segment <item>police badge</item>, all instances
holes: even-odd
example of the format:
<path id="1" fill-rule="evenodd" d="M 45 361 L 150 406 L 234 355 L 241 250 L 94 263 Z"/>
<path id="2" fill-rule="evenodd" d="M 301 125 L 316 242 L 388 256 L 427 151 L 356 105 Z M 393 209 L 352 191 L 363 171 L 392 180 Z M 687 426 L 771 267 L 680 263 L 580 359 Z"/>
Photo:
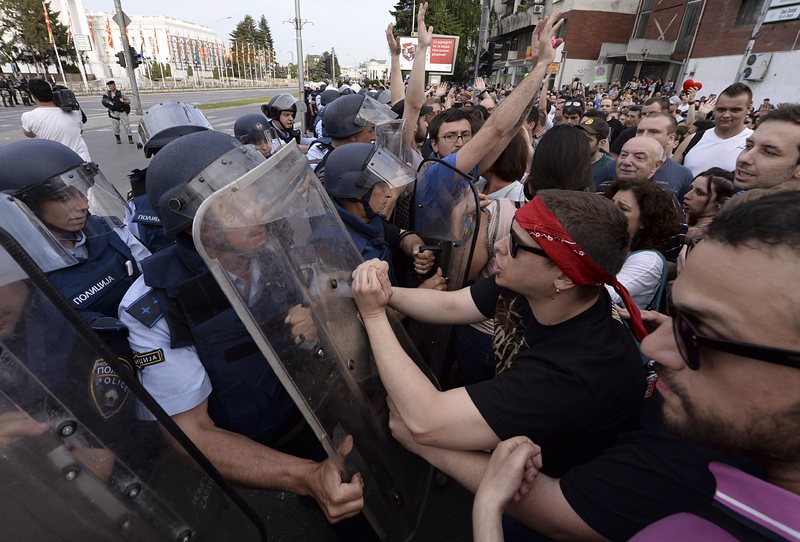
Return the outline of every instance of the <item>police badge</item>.
<path id="1" fill-rule="evenodd" d="M 91 399 L 97 410 L 105 419 L 109 419 L 121 410 L 127 398 L 129 392 L 129 388 L 126 384 L 106 361 L 102 359 L 96 359 L 93 364 L 89 383 Z M 121 361 L 128 362 L 120 358 Z"/>

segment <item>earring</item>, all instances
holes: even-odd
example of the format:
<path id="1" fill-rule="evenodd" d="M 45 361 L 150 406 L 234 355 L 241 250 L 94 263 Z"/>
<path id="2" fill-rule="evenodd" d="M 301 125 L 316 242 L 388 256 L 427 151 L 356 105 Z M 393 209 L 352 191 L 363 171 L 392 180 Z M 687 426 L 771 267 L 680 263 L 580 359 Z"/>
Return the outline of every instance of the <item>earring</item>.
<path id="1" fill-rule="evenodd" d="M 559 294 L 560 294 L 560 288 L 557 287 L 556 289 L 556 293 Z"/>

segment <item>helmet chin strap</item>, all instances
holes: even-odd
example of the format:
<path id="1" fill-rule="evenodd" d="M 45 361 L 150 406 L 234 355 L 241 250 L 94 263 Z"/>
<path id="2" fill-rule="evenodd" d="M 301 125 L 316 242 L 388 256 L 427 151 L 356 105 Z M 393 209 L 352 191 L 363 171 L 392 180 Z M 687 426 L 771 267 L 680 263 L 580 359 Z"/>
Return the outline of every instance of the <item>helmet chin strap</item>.
<path id="1" fill-rule="evenodd" d="M 374 188 L 374 186 L 368 190 L 368 192 L 361 197 L 360 201 L 363 206 L 367 218 L 371 220 L 373 218 L 379 215 L 374 212 L 370 205 L 369 201 Z"/>

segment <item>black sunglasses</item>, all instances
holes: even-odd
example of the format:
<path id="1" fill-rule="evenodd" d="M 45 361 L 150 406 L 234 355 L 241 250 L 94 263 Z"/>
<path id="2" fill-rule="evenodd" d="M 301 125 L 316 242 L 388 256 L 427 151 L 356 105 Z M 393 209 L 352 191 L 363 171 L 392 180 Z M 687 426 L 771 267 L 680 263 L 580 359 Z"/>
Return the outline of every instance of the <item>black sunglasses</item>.
<path id="1" fill-rule="evenodd" d="M 512 258 L 516 258 L 519 250 L 531 253 L 549 259 L 545 251 L 540 248 L 536 247 L 532 247 L 526 246 L 521 244 L 519 238 L 512 228 L 510 231 L 510 254 Z"/>
<path id="2" fill-rule="evenodd" d="M 704 348 L 768 362 L 795 368 L 800 368 L 800 352 L 786 350 L 764 346 L 712 338 L 700 334 L 692 322 L 674 306 L 670 291 L 667 296 L 668 311 L 672 319 L 673 332 L 678 348 L 685 363 L 691 370 L 698 370 L 700 366 L 700 349 Z"/>

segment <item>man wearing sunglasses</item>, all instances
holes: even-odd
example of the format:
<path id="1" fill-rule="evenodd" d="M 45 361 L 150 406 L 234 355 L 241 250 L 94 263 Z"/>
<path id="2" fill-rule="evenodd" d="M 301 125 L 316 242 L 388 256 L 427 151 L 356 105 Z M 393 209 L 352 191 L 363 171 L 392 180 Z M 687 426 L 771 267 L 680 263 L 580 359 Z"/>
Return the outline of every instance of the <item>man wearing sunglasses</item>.
<path id="1" fill-rule="evenodd" d="M 771 194 L 730 207 L 716 219 L 673 287 L 670 304 L 671 320 L 665 317 L 662 325 L 642 342 L 642 352 L 658 364 L 658 402 L 646 401 L 645 413 L 661 406 L 664 422 L 679 440 L 653 426 L 657 419 L 647 420 L 647 430 L 628 433 L 596 459 L 573 469 L 558 481 L 540 473 L 522 499 L 508 506 L 506 512 L 548 536 L 586 540 L 629 540 L 637 528 L 653 523 L 632 539 L 640 541 L 678 539 L 726 541 L 791 539 L 800 529 L 797 512 L 800 507 L 800 403 L 797 392 L 800 382 L 800 348 L 798 307 L 797 270 L 800 263 L 800 191 Z M 732 459 L 712 450 L 723 450 L 752 459 L 766 480 L 755 478 L 729 466 Z M 468 488 L 479 479 L 481 492 L 489 488 L 495 496 L 502 482 L 495 468 L 480 482 L 483 471 L 465 477 Z M 515 467 L 521 480 L 524 467 L 500 456 L 505 472 Z M 528 442 L 518 437 L 501 446 L 505 451 Z M 505 486 L 506 494 L 494 498 L 507 504 L 516 489 Z M 774 284 L 787 285 L 780 296 L 775 296 Z M 483 503 L 484 509 L 497 503 Z"/>

